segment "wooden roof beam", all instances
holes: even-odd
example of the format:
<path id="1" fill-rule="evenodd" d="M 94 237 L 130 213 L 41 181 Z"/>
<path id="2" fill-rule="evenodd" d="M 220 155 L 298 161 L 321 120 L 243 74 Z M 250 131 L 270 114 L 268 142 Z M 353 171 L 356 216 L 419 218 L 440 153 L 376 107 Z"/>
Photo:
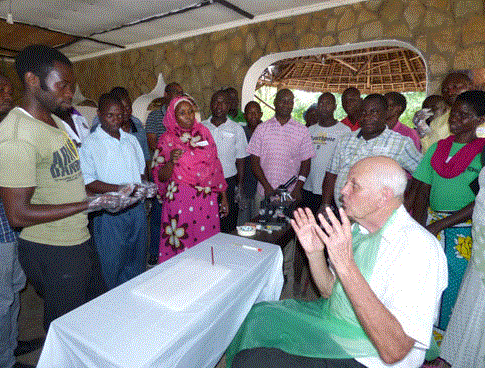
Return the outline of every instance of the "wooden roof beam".
<path id="1" fill-rule="evenodd" d="M 345 66 L 349 69 L 355 72 L 358 70 L 350 64 L 338 58 L 332 58 L 332 60 L 334 60 L 339 63 Z"/>
<path id="2" fill-rule="evenodd" d="M 400 48 L 397 48 L 393 47 L 393 48 L 374 50 L 366 49 L 369 51 L 360 51 L 356 52 L 342 53 L 338 54 L 338 56 L 334 56 L 333 54 L 325 54 L 325 57 L 330 59 L 341 58 L 352 58 L 362 56 L 381 54 L 388 54 L 394 52 L 398 52 L 404 49 Z"/>
<path id="3" fill-rule="evenodd" d="M 374 55 L 370 55 L 366 63 L 361 66 L 356 72 L 352 73 L 353 74 L 356 76 L 360 74 L 362 70 L 367 69 L 371 63 L 373 58 L 374 58 Z"/>
<path id="4" fill-rule="evenodd" d="M 419 86 L 419 84 L 415 76 L 415 71 L 412 67 L 407 58 L 406 55 L 405 56 L 403 52 L 403 55 L 404 61 L 411 74 L 411 76 L 413 80 L 416 87 L 417 89 Z"/>

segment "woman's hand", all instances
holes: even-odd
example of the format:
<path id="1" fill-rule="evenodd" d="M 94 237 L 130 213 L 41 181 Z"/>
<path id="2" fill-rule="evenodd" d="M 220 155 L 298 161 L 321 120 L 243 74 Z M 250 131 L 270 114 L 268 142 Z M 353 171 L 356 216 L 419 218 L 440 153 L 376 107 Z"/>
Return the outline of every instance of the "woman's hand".
<path id="1" fill-rule="evenodd" d="M 170 161 L 175 164 L 176 163 L 177 163 L 179 159 L 182 155 L 184 152 L 184 150 L 180 149 L 173 149 L 170 153 Z"/>
<path id="2" fill-rule="evenodd" d="M 474 201 L 469 204 L 460 210 L 455 212 L 449 216 L 435 222 L 426 226 L 426 229 L 434 235 L 437 236 L 441 231 L 445 229 L 466 221 L 470 220 L 472 217 L 475 201 Z"/>
<path id="3" fill-rule="evenodd" d="M 161 182 L 163 182 L 169 180 L 173 174 L 174 166 L 178 161 L 184 152 L 184 150 L 180 149 L 173 149 L 170 153 L 170 157 L 160 168 L 158 172 L 158 177 Z"/>

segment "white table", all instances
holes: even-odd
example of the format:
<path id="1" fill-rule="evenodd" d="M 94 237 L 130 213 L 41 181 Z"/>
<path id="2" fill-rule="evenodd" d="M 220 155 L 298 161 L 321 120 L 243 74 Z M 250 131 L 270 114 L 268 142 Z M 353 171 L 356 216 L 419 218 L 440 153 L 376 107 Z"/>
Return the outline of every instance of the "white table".
<path id="1" fill-rule="evenodd" d="M 37 368 L 92 367 L 125 367 L 129 368 L 144 367 L 191 368 L 214 367 L 232 340 L 252 305 L 256 302 L 279 299 L 283 283 L 282 268 L 282 254 L 279 246 L 230 235 L 220 233 L 171 259 L 55 320 L 51 323 Z M 132 293 L 133 289 L 186 257 L 210 261 L 210 245 L 214 247 L 215 262 L 231 269 L 231 273 L 194 303 L 180 313 Z M 245 249 L 241 244 L 263 248 L 262 252 Z"/>

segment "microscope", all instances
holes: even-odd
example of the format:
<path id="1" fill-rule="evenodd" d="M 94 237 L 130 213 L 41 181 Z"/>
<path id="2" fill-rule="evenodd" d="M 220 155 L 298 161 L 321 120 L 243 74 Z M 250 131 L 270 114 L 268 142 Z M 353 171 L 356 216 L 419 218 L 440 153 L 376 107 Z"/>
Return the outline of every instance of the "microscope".
<path id="1" fill-rule="evenodd" d="M 265 225 L 280 225 L 288 221 L 292 216 L 293 211 L 297 208 L 297 204 L 294 201 L 288 189 L 297 179 L 297 176 L 292 176 L 287 182 L 277 187 L 274 191 L 261 202 L 261 207 L 259 215 L 258 222 Z"/>

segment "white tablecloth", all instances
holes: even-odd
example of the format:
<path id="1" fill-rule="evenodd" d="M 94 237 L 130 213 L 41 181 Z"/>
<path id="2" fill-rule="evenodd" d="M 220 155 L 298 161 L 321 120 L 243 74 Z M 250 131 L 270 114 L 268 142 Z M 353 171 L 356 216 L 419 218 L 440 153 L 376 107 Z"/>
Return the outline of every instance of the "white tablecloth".
<path id="1" fill-rule="evenodd" d="M 279 299 L 283 283 L 282 268 L 282 254 L 279 246 L 221 233 L 207 240 L 59 318 L 51 323 L 37 368 L 110 367 L 137 367 L 198 368 L 215 366 L 232 340 L 252 305 L 256 302 Z M 134 288 L 184 258 L 197 258 L 211 262 L 210 250 L 211 244 L 214 248 L 215 263 L 232 269 L 230 274 L 185 310 L 176 312 L 132 293 Z M 245 249 L 241 244 L 263 248 L 262 252 Z"/>

